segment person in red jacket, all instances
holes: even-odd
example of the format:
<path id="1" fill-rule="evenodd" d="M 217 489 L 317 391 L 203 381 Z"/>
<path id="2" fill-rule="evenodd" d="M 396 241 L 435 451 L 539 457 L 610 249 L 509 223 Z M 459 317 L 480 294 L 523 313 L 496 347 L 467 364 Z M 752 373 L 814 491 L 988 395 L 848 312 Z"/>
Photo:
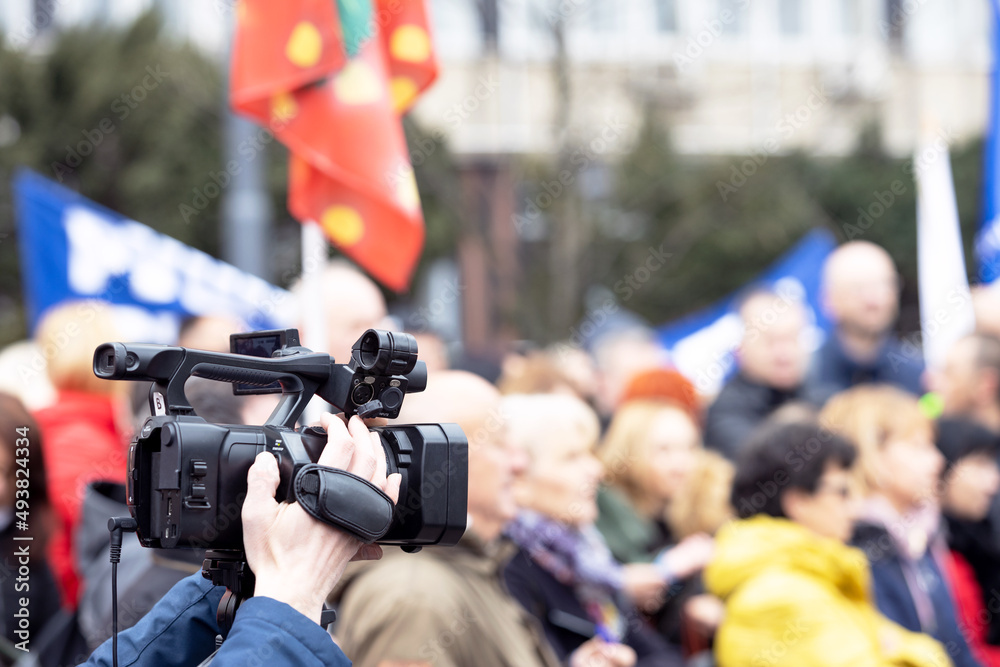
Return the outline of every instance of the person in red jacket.
<path id="1" fill-rule="evenodd" d="M 985 667 L 1000 667 L 1000 647 L 987 643 L 987 632 L 992 611 L 987 612 L 983 591 L 972 563 L 988 560 L 996 567 L 992 554 L 992 534 L 985 522 L 993 498 L 1000 488 L 1000 469 L 997 458 L 1000 453 L 1000 441 L 995 434 L 971 420 L 956 418 L 943 418 L 938 422 L 937 444 L 947 463 L 942 478 L 942 509 L 948 525 L 950 556 L 946 571 L 959 617 L 959 625 L 974 654 Z"/>
<path id="2" fill-rule="evenodd" d="M 79 581 L 73 558 L 74 531 L 78 525 L 84 490 L 90 481 L 105 480 L 125 484 L 127 431 L 118 425 L 128 423 L 126 404 L 122 395 L 124 383 L 101 380 L 94 375 L 92 361 L 95 348 L 102 343 L 120 339 L 113 327 L 111 309 L 101 302 L 80 301 L 57 305 L 45 313 L 36 331 L 36 340 L 47 361 L 47 371 L 58 396 L 55 403 L 34 413 L 42 434 L 48 489 L 57 524 L 49 549 L 51 565 L 60 589 L 64 606 L 74 610 L 79 596 Z"/>

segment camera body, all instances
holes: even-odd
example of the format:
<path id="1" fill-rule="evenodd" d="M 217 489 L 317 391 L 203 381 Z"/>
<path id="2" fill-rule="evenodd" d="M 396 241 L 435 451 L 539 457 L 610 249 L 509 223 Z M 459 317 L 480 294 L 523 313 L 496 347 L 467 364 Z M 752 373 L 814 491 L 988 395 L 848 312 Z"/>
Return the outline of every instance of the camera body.
<path id="1" fill-rule="evenodd" d="M 241 511 L 246 492 L 248 471 L 258 453 L 269 450 L 277 459 L 281 480 L 275 497 L 279 501 L 296 501 L 293 481 L 301 467 L 317 461 L 326 443 L 326 433 L 312 426 L 297 431 L 294 424 L 312 396 L 317 394 L 348 415 L 396 418 L 405 393 L 424 389 L 427 371 L 416 358 L 416 342 L 408 335 L 370 329 L 355 343 L 350 364 L 338 365 L 330 356 L 299 347 L 297 330 L 291 329 L 233 336 L 233 349 L 272 354 L 271 358 L 210 352 L 167 346 L 106 343 L 95 350 L 94 371 L 101 378 L 152 381 L 149 417 L 130 446 L 127 483 L 129 509 L 137 522 L 140 541 L 146 547 L 243 550 Z M 378 542 L 410 550 L 430 544 L 453 545 L 462 537 L 466 524 L 468 485 L 468 442 L 456 424 L 415 424 L 372 428 L 379 435 L 389 473 L 401 473 L 400 493 L 389 530 Z M 280 389 L 282 398 L 264 426 L 223 425 L 210 423 L 196 415 L 183 394 L 184 381 L 191 375 L 234 383 L 235 393 L 269 393 Z"/>

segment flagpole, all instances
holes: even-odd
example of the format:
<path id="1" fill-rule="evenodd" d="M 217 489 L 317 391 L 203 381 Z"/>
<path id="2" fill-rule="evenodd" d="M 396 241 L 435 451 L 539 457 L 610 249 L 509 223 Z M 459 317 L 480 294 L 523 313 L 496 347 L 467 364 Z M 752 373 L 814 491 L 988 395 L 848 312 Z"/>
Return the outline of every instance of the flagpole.
<path id="1" fill-rule="evenodd" d="M 326 236 L 319 224 L 313 220 L 303 220 L 301 226 L 301 247 L 302 269 L 300 279 L 301 289 L 299 293 L 299 319 L 303 346 L 315 351 L 328 351 L 325 301 L 323 291 L 323 276 L 326 268 L 329 246 Z M 319 422 L 319 416 L 327 409 L 323 400 L 315 397 L 307 406 L 301 418 L 301 424 L 315 424 Z"/>

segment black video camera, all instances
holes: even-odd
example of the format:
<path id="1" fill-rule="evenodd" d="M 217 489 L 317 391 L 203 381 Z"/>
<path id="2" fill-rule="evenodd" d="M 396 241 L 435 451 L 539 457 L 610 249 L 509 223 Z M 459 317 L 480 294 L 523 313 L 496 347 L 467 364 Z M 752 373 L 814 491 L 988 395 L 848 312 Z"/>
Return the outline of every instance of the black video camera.
<path id="1" fill-rule="evenodd" d="M 296 501 L 296 476 L 304 466 L 315 463 L 326 443 L 326 433 L 313 427 L 295 430 L 295 422 L 315 394 L 351 416 L 396 418 L 405 393 L 424 390 L 427 368 L 417 360 L 417 343 L 410 335 L 370 329 L 354 344 L 350 364 L 337 364 L 330 356 L 300 347 L 296 329 L 232 335 L 230 354 L 159 345 L 107 343 L 95 349 L 94 372 L 100 378 L 154 382 L 150 390 L 151 415 L 131 445 L 128 466 L 128 506 L 137 523 L 140 542 L 147 547 L 243 551 L 241 508 L 246 494 L 248 470 L 258 453 L 268 450 L 277 458 L 281 479 L 276 496 L 278 501 Z M 415 424 L 372 428 L 379 434 L 387 462 L 387 474 L 401 473 L 400 493 L 387 531 L 376 541 L 413 551 L 424 545 L 455 545 L 466 528 L 468 481 L 468 441 L 456 424 Z M 279 403 L 263 426 L 218 425 L 198 417 L 184 395 L 184 383 L 190 375 L 233 383 L 236 394 L 283 392 Z"/>

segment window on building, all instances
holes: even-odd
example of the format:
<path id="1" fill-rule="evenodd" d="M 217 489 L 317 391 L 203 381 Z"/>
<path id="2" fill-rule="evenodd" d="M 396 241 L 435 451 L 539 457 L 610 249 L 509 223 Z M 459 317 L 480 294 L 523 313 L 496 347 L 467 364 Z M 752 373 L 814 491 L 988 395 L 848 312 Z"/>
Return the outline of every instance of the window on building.
<path id="1" fill-rule="evenodd" d="M 856 35 L 860 33 L 860 13 L 859 0 L 840 0 L 840 24 L 841 32 L 848 35 Z"/>
<path id="2" fill-rule="evenodd" d="M 590 0 L 589 5 L 589 18 L 591 30 L 595 32 L 611 32 L 616 29 L 618 21 L 618 14 L 621 10 L 613 0 Z"/>
<path id="3" fill-rule="evenodd" d="M 663 33 L 669 33 L 676 32 L 678 27 L 677 18 L 677 4 L 676 0 L 655 0 L 656 23 L 657 31 Z"/>
<path id="4" fill-rule="evenodd" d="M 803 0 L 779 0 L 779 23 L 781 35 L 792 36 L 800 35 L 804 32 Z"/>
<path id="5" fill-rule="evenodd" d="M 717 17 L 722 23 L 724 33 L 731 35 L 738 35 L 743 33 L 748 22 L 748 14 L 751 3 L 746 0 L 718 0 L 718 10 Z"/>

